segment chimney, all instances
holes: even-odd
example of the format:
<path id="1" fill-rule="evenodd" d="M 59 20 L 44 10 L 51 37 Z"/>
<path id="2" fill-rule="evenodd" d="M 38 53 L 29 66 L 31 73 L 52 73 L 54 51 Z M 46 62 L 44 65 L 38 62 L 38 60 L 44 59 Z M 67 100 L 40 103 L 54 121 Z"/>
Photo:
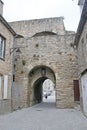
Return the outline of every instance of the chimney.
<path id="1" fill-rule="evenodd" d="M 3 7 L 4 3 L 0 0 L 0 15 L 4 16 L 3 15 Z"/>

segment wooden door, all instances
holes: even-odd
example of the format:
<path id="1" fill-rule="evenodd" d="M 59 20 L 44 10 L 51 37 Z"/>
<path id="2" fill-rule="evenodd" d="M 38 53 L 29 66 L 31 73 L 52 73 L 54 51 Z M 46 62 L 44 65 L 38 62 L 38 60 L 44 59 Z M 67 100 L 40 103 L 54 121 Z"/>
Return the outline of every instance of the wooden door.
<path id="1" fill-rule="evenodd" d="M 78 80 L 74 80 L 73 82 L 74 86 L 74 101 L 80 101 L 80 97 L 79 86 L 79 81 Z"/>

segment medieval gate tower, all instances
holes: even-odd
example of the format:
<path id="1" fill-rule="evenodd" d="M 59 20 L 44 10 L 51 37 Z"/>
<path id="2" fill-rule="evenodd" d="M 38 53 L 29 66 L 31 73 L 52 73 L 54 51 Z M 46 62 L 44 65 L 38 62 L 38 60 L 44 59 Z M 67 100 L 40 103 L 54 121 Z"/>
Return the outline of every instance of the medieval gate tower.
<path id="1" fill-rule="evenodd" d="M 21 55 L 17 55 L 17 53 L 15 53 L 15 61 L 14 70 L 15 74 L 14 85 L 12 89 L 13 109 L 16 109 L 20 107 L 26 107 L 31 106 L 37 103 L 37 99 L 40 98 L 40 103 L 43 99 L 39 96 L 42 95 L 42 86 L 43 82 L 47 79 L 49 79 L 55 84 L 56 96 L 56 107 L 59 108 L 69 108 L 74 107 L 74 94 L 73 81 L 78 80 L 77 69 L 77 51 L 73 45 L 74 41 L 75 33 L 71 31 L 66 31 L 64 26 L 63 17 L 59 17 L 57 18 L 48 18 L 42 19 L 30 20 L 14 22 L 10 23 L 11 27 L 15 30 L 16 33 L 21 35 L 24 37 L 22 38 L 17 38 L 16 37 L 14 46 L 20 46 L 22 51 Z"/>

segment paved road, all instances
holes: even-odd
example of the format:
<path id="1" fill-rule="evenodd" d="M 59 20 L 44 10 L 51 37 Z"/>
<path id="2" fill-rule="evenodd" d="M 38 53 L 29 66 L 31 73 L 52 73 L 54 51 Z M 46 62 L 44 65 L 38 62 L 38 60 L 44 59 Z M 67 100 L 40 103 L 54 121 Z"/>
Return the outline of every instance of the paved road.
<path id="1" fill-rule="evenodd" d="M 57 109 L 54 107 L 54 103 L 48 103 L 45 99 L 45 102 L 30 108 L 27 108 L 20 110 L 14 112 L 3 116 L 0 116 L 0 130 L 87 130 L 87 119 L 79 110 L 75 109 Z"/>

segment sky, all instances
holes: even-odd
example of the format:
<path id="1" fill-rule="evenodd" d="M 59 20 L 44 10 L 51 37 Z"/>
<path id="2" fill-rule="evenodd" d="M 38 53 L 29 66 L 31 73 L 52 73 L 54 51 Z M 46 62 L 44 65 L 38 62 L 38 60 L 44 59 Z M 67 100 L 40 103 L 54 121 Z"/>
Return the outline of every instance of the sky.
<path id="1" fill-rule="evenodd" d="M 43 18 L 58 17 L 63 16 L 64 18 L 64 22 L 66 30 L 69 30 L 76 31 L 79 23 L 80 15 L 80 11 L 78 5 L 78 0 L 2 0 L 4 3 L 4 11 L 3 15 L 5 19 L 9 22 L 16 21 L 25 20 L 38 19 Z"/>

